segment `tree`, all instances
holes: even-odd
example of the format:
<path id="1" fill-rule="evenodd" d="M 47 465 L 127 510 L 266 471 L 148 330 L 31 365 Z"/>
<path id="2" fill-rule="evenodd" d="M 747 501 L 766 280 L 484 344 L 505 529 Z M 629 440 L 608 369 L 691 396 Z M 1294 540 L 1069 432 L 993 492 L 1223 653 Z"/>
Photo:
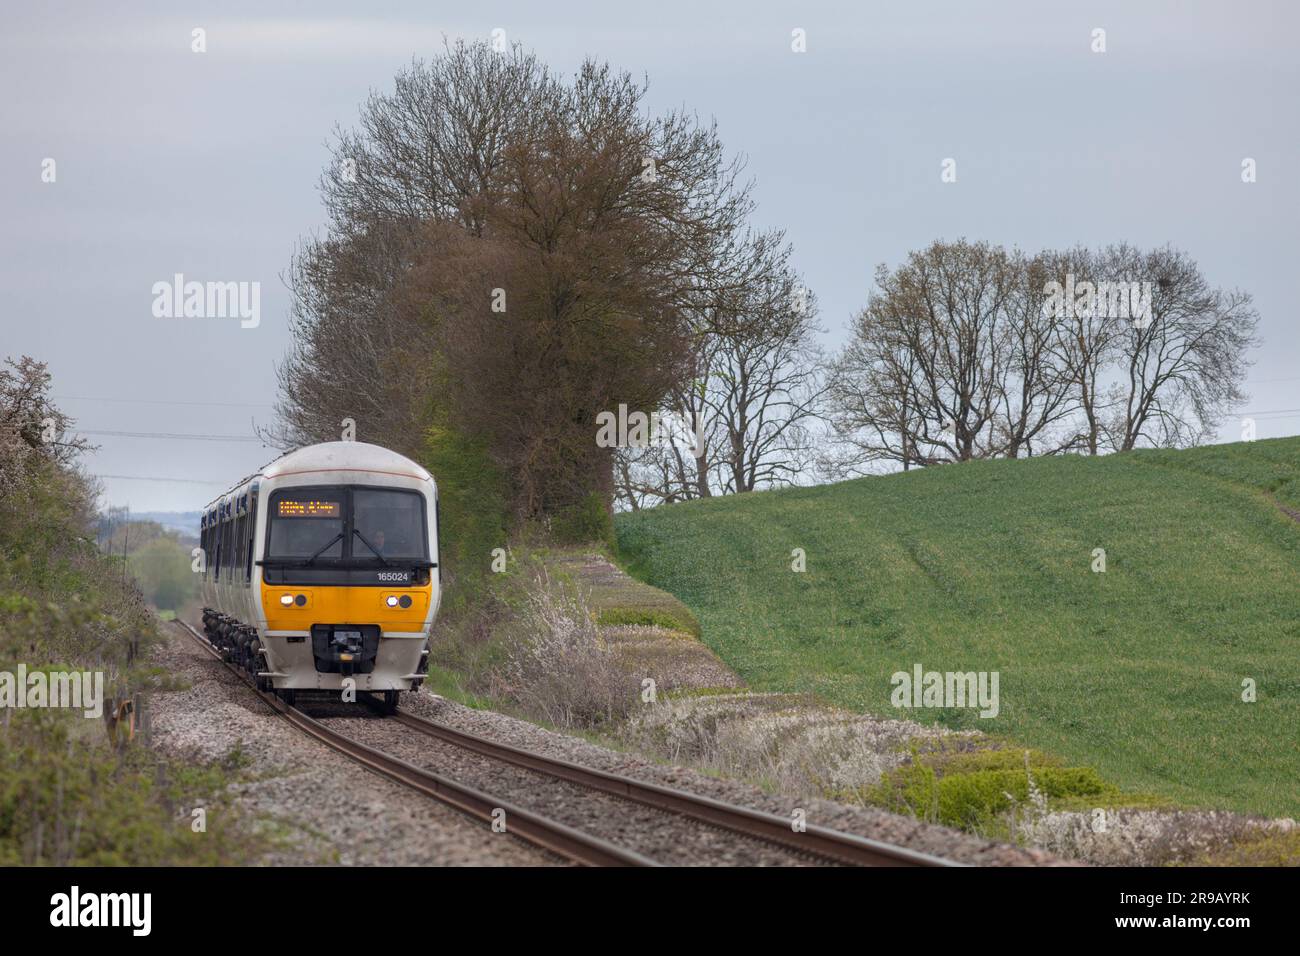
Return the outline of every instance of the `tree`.
<path id="1" fill-rule="evenodd" d="M 486 44 L 457 41 L 432 60 L 418 60 L 398 73 L 392 92 L 373 92 L 361 110 L 356 129 L 335 128 L 330 162 L 319 184 L 329 223 L 327 237 L 306 239 L 295 255 L 286 279 L 292 294 L 293 347 L 277 370 L 281 388 L 276 427 L 267 430 L 267 437 L 284 448 L 338 439 L 343 418 L 356 420 L 365 439 L 416 455 L 423 445 L 422 430 L 411 426 L 428 415 L 437 366 L 427 360 L 436 346 L 428 310 L 406 287 L 410 271 L 428 252 L 429 227 L 446 223 L 477 235 L 493 197 L 507 190 L 501 171 L 507 146 L 523 136 L 533 117 L 555 111 L 560 87 L 536 57 L 516 45 L 501 53 Z"/>
<path id="2" fill-rule="evenodd" d="M 611 491 L 611 451 L 595 446 L 596 415 L 624 403 L 650 409 L 665 400 L 689 368 L 692 309 L 703 293 L 712 263 L 753 207 L 737 161 L 726 159 L 715 129 L 681 112 L 651 116 L 644 107 L 645 87 L 604 65 L 587 61 L 570 82 L 560 82 L 518 47 L 500 55 L 484 44 L 457 44 L 431 63 L 416 62 L 399 76 L 395 92 L 370 97 L 357 130 L 337 135 L 333 169 L 351 171 L 355 181 L 331 173 L 321 185 L 332 222 L 329 237 L 307 243 L 293 267 L 295 348 L 282 367 L 281 434 L 289 442 L 334 438 L 343 417 L 354 417 L 363 436 L 418 455 L 432 423 L 478 441 L 510 483 L 515 514 L 534 518 Z"/>
<path id="3" fill-rule="evenodd" d="M 741 242 L 728 243 L 710 267 L 709 294 L 701 298 L 691 316 L 695 342 L 687 377 L 671 391 L 672 412 L 690 434 L 689 441 L 674 441 L 657 447 L 622 449 L 616 460 L 617 492 L 625 505 L 636 509 L 652 501 L 671 502 L 793 483 L 814 461 L 811 428 L 823 390 L 821 356 L 815 344 L 817 300 L 790 265 L 792 251 L 780 232 L 747 234 Z"/>
<path id="4" fill-rule="evenodd" d="M 1151 285 L 1150 316 L 1146 321 L 1131 321 L 1121 326 L 1116 343 L 1119 398 L 1109 427 L 1111 443 L 1116 450 L 1129 450 L 1144 442 L 1162 446 L 1189 444 L 1205 439 L 1221 421 L 1226 408 L 1246 401 L 1240 385 L 1249 365 L 1248 352 L 1257 342 L 1258 315 L 1247 292 L 1212 288 L 1188 254 L 1168 247 L 1144 253 L 1125 246 L 1107 250 L 1106 258 L 1114 272 Z"/>
<path id="5" fill-rule="evenodd" d="M 976 458 L 1133 448 L 1141 444 L 1183 444 L 1200 440 L 1216 425 L 1227 407 L 1245 400 L 1241 388 L 1258 321 L 1248 293 L 1212 289 L 1187 254 L 1168 248 L 1145 253 L 1122 244 L 1094 252 L 1079 248 L 1033 256 L 961 241 L 934 244 L 893 271 L 881 267 L 867 308 L 855 320 L 852 339 L 835 360 L 829 393 L 833 424 L 841 449 L 839 464 L 846 472 L 877 462 L 930 465 Z"/>
<path id="6" fill-rule="evenodd" d="M 192 572 L 190 553 L 172 536 L 164 535 L 152 539 L 128 556 L 128 567 L 144 595 L 156 608 L 178 610 L 194 597 L 197 587 L 196 575 Z"/>
<path id="7" fill-rule="evenodd" d="M 1043 257 L 1029 259 L 1017 253 L 1010 260 L 1016 279 L 1006 305 L 1001 334 L 1008 346 L 998 399 L 999 419 L 995 427 L 995 444 L 1004 448 L 1000 453 L 1012 458 L 1039 453 L 1051 453 L 1074 445 L 1074 436 L 1061 434 L 1060 427 L 1078 408 L 1072 388 L 1073 379 L 1065 365 L 1059 361 L 1056 349 L 1060 339 L 1061 322 L 1046 306 L 1046 288 L 1051 266 Z"/>
<path id="8" fill-rule="evenodd" d="M 1103 430 L 1111 399 L 1105 381 L 1113 359 L 1118 325 L 1105 314 L 1105 310 L 1078 307 L 1079 303 L 1071 295 L 1066 308 L 1049 309 L 1053 321 L 1051 357 L 1065 381 L 1069 383 L 1073 406 L 1082 417 L 1082 426 L 1066 446 L 1096 455 L 1104 438 Z M 1094 253 L 1080 247 L 1062 252 L 1046 252 L 1039 256 L 1045 281 L 1054 281 L 1073 291 L 1080 282 L 1096 287 L 1105 269 Z"/>
<path id="9" fill-rule="evenodd" d="M 1004 418 L 1009 399 L 1007 376 L 1015 353 L 1007 330 L 1017 293 L 1024 294 L 1019 261 L 997 247 L 963 241 L 936 244 L 912 255 L 894 272 L 880 266 L 869 304 L 853 321 L 851 342 L 837 359 L 829 392 L 833 425 L 847 451 L 839 466 L 848 472 L 878 461 L 928 465 L 1001 455 L 1016 441 L 1025 442 L 1032 414 L 1021 408 L 1021 424 L 1014 427 Z M 1031 398 L 1043 393 L 1043 386 L 1031 383 L 1028 392 Z M 1036 333 L 1026 333 L 1022 353 Z"/>
<path id="10" fill-rule="evenodd" d="M 808 427 L 818 413 L 818 403 L 824 390 L 821 380 L 821 356 L 814 342 L 816 299 L 788 265 L 789 248 L 782 249 L 769 261 L 764 280 L 752 288 L 743 312 L 747 320 L 717 334 L 713 374 L 705 394 L 705 415 L 720 424 L 721 448 L 717 455 L 720 488 L 727 493 L 739 493 L 793 482 L 813 461 L 813 443 Z"/>

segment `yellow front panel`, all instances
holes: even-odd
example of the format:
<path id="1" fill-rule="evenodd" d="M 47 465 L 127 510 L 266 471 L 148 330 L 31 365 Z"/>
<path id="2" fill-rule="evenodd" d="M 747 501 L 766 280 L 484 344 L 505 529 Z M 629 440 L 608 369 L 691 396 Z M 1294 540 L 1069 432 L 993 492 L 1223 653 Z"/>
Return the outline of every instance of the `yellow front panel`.
<path id="1" fill-rule="evenodd" d="M 432 592 L 432 584 L 421 587 L 398 588 L 329 586 L 316 585 L 299 587 L 262 584 L 262 604 L 269 631 L 308 631 L 313 624 L 378 624 L 383 632 L 410 632 L 423 630 Z M 411 607 L 389 606 L 386 599 L 390 597 L 410 596 Z M 282 596 L 289 596 L 295 602 L 287 605 L 282 603 Z M 299 595 L 306 603 L 298 604 Z"/>

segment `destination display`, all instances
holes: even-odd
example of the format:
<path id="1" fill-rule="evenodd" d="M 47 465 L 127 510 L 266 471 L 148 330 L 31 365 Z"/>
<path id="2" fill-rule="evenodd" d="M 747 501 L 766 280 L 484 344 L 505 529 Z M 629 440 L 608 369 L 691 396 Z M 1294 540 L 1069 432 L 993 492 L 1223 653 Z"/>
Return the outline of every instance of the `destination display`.
<path id="1" fill-rule="evenodd" d="M 340 518 L 340 502 L 336 501 L 306 500 L 291 500 L 282 498 L 277 501 L 277 517 Z"/>

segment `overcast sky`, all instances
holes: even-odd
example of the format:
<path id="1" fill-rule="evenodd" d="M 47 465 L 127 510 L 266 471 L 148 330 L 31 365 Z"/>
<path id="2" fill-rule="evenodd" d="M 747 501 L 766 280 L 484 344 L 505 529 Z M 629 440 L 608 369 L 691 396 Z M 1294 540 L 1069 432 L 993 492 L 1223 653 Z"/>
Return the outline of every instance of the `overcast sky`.
<path id="1" fill-rule="evenodd" d="M 873 270 L 939 238 L 983 239 L 1027 249 L 1118 241 L 1185 248 L 1215 285 L 1243 287 L 1255 296 L 1264 340 L 1247 384 L 1260 438 L 1300 433 L 1300 355 L 1292 284 L 1300 274 L 1297 106 L 1299 5 L 1293 3 L 971 2 L 654 4 L 157 2 L 8 4 L 0 16 L 0 351 L 45 359 L 54 373 L 54 394 L 101 449 L 86 462 L 94 474 L 214 481 L 212 485 L 106 478 L 106 502 L 144 510 L 192 510 L 274 455 L 259 444 L 100 435 L 95 432 L 248 436 L 273 413 L 275 364 L 287 350 L 287 296 L 280 278 L 298 240 L 324 224 L 316 189 L 332 125 L 351 125 L 369 88 L 388 89 L 399 66 L 439 51 L 443 36 L 485 39 L 498 27 L 566 75 L 588 54 L 650 79 L 649 103 L 656 111 L 684 105 L 717 121 L 725 144 L 748 158 L 762 226 L 784 226 L 820 307 L 828 345 L 841 343 L 849 317 L 866 302 Z M 152 286 L 178 273 L 195 280 L 261 283 L 261 324 L 242 329 L 238 320 L 154 318 Z M 941 162 L 957 160 L 957 183 L 940 182 Z M 1240 181 L 1245 157 L 1257 161 L 1257 183 Z M 807 53 L 791 52 L 793 29 L 806 31 Z M 195 27 L 206 30 L 207 52 L 190 51 Z M 1106 53 L 1092 53 L 1093 29 L 1105 29 Z M 1240 438 L 1240 419 L 1225 424 L 1222 441 Z M 55 182 L 41 181 L 46 158 L 55 159 Z"/>

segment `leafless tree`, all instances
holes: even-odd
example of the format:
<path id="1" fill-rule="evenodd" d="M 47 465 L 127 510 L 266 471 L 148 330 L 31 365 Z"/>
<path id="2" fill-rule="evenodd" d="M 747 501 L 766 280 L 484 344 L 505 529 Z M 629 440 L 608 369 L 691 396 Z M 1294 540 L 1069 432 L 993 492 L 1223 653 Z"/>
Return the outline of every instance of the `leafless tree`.
<path id="1" fill-rule="evenodd" d="M 1042 257 L 1029 258 L 1014 252 L 1007 262 L 1014 275 L 1013 290 L 1006 303 L 1001 335 L 1008 345 L 998 400 L 999 411 L 994 430 L 994 447 L 1002 446 L 998 453 L 1011 457 L 1055 452 L 1075 444 L 1066 424 L 1078 408 L 1071 376 L 1055 352 L 1061 329 L 1059 318 L 1045 306 L 1050 263 Z"/>
<path id="2" fill-rule="evenodd" d="M 1198 440 L 1217 424 L 1226 408 L 1245 399 L 1240 389 L 1258 320 L 1248 294 L 1212 289 L 1186 254 L 1167 248 L 1145 253 L 1123 244 L 1092 252 L 1080 248 L 1030 257 L 965 242 L 935 244 L 895 270 L 880 269 L 868 307 L 856 318 L 852 338 L 835 362 L 830 391 L 831 418 L 841 449 L 842 470 L 861 470 L 879 462 L 929 465 L 974 458 L 1133 448 L 1141 444 L 1181 444 Z"/>
<path id="3" fill-rule="evenodd" d="M 502 53 L 485 44 L 457 41 L 432 60 L 417 60 L 398 73 L 392 92 L 372 92 L 354 129 L 336 128 L 320 190 L 329 219 L 328 236 L 302 242 L 286 278 L 292 297 L 293 347 L 277 370 L 281 386 L 277 423 L 263 435 L 283 448 L 338 438 L 344 417 L 357 421 L 359 437 L 413 453 L 423 438 L 410 424 L 426 411 L 430 378 L 425 357 L 432 347 L 430 317 L 401 289 L 414 263 L 427 256 L 431 224 L 450 223 L 477 234 L 492 198 L 508 190 L 500 175 L 508 146 L 526 136 L 535 116 L 558 109 L 559 85 L 537 58 L 517 45 Z"/>
<path id="4" fill-rule="evenodd" d="M 1246 400 L 1241 385 L 1249 365 L 1249 350 L 1257 344 L 1258 315 L 1247 292 L 1212 288 L 1189 255 L 1170 246 L 1144 253 L 1128 247 L 1107 249 L 1105 256 L 1114 272 L 1152 285 L 1150 318 L 1123 323 L 1116 342 L 1119 399 L 1110 425 L 1111 445 L 1117 450 L 1128 450 L 1145 443 L 1163 446 L 1181 445 L 1203 440 L 1219 424 L 1226 409 Z"/>
<path id="5" fill-rule="evenodd" d="M 457 43 L 431 62 L 416 61 L 398 76 L 394 91 L 371 95 L 354 130 L 336 132 L 332 161 L 321 186 L 331 225 L 326 238 L 307 241 L 290 270 L 295 345 L 281 367 L 280 436 L 284 445 L 337 437 L 341 419 L 354 418 L 360 436 L 413 454 L 422 447 L 431 421 L 478 436 L 516 487 L 519 514 L 531 515 L 611 483 L 609 451 L 594 448 L 594 415 L 620 402 L 655 405 L 681 384 L 694 332 L 689 315 L 701 299 L 711 263 L 753 208 L 739 161 L 726 157 L 714 128 L 681 111 L 654 116 L 644 108 L 645 85 L 600 63 L 585 62 L 571 80 L 561 81 L 518 46 L 502 54 L 482 43 Z"/>
<path id="6" fill-rule="evenodd" d="M 851 452 L 841 465 L 848 471 L 879 461 L 929 465 L 1004 454 L 1013 440 L 1012 429 L 998 426 L 999 414 L 1007 399 L 1007 371 L 1014 350 L 1007 336 L 1007 314 L 1021 284 L 1017 282 L 1015 261 L 998 247 L 963 241 L 952 243 L 937 242 L 922 252 L 911 254 L 904 265 L 893 271 L 879 267 L 870 303 L 854 320 L 852 342 L 838 359 L 831 391 L 833 425 Z"/>
<path id="7" fill-rule="evenodd" d="M 1104 429 L 1110 406 L 1111 392 L 1107 384 L 1107 376 L 1113 361 L 1118 324 L 1086 301 L 1080 302 L 1073 296 L 1078 284 L 1098 285 L 1108 270 L 1095 253 L 1080 247 L 1064 251 L 1043 253 L 1037 259 L 1042 265 L 1044 282 L 1057 282 L 1063 289 L 1061 307 L 1051 308 L 1044 304 L 1054 322 L 1050 360 L 1061 372 L 1070 385 L 1074 407 L 1083 421 L 1065 447 L 1096 455 L 1105 438 Z"/>
<path id="8" fill-rule="evenodd" d="M 717 333 L 717 346 L 709 386 L 704 392 L 706 417 L 719 425 L 721 447 L 715 463 L 719 487 L 728 494 L 793 483 L 812 464 L 814 449 L 809 427 L 820 413 L 819 403 L 824 392 L 821 355 L 815 343 L 816 299 L 790 267 L 788 247 L 771 247 L 764 279 L 753 287 L 743 314 L 746 320 L 727 331 Z"/>
<path id="9" fill-rule="evenodd" d="M 691 443 L 671 442 L 659 447 L 621 450 L 616 460 L 617 490 L 624 505 L 636 509 L 650 502 L 671 502 L 793 483 L 813 464 L 815 448 L 810 429 L 819 415 L 819 402 L 824 391 L 822 360 L 815 343 L 817 300 L 790 265 L 791 249 L 779 232 L 746 234 L 711 265 L 709 295 L 702 295 L 692 315 L 695 343 L 689 372 L 672 392 L 672 413 L 691 426 Z"/>

